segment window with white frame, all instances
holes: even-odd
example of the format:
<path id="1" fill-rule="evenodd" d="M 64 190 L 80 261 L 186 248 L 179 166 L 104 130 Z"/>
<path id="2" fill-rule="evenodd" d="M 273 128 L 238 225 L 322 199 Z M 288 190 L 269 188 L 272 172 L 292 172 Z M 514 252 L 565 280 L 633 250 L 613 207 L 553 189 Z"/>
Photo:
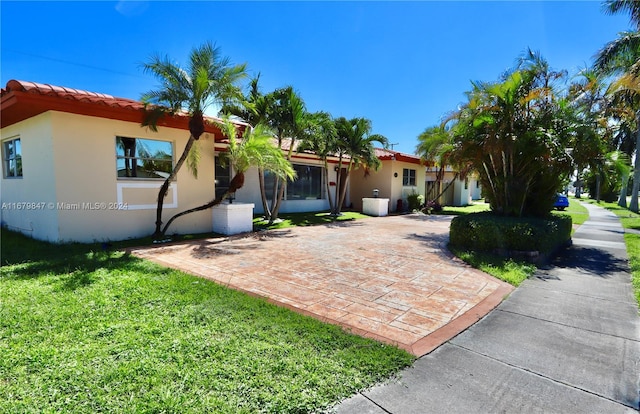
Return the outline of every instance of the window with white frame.
<path id="1" fill-rule="evenodd" d="M 3 141 L 2 149 L 4 178 L 19 178 L 23 176 L 22 167 L 22 160 L 21 141 L 19 137 Z"/>
<path id="2" fill-rule="evenodd" d="M 171 142 L 148 139 L 116 136 L 116 165 L 118 178 L 166 179 L 171 173 L 173 166 L 173 146 Z"/>
<path id="3" fill-rule="evenodd" d="M 403 186 L 416 186 L 416 170 L 414 169 L 405 169 L 407 168 L 403 169 Z"/>

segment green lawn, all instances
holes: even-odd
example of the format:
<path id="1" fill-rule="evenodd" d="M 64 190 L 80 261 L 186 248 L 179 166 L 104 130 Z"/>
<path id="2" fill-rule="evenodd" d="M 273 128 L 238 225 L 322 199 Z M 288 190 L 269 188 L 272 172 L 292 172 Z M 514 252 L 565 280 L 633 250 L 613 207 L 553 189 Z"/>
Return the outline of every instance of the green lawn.
<path id="1" fill-rule="evenodd" d="M 370 217 L 369 216 L 356 212 L 343 212 L 341 216 L 333 217 L 327 212 L 320 212 L 316 213 L 295 213 L 279 214 L 279 221 L 270 226 L 268 225 L 268 221 L 265 221 L 262 216 L 257 216 L 254 220 L 254 229 L 279 229 L 300 226 L 305 226 L 332 223 L 338 221 L 352 221 L 358 219 Z"/>
<path id="2" fill-rule="evenodd" d="M 576 198 L 569 197 L 569 206 L 566 210 L 562 211 L 555 210 L 551 213 L 558 215 L 570 215 L 574 226 L 583 224 L 589 217 L 588 210 L 583 206 L 580 203 Z"/>
<path id="3" fill-rule="evenodd" d="M 62 412 L 67 413 L 215 413 L 288 413 L 321 412 L 339 400 L 390 376 L 413 361 L 413 356 L 396 348 L 345 333 L 340 329 L 201 279 L 112 250 L 104 251 L 101 245 L 52 245 L 36 241 L 2 230 L 2 266 L 0 273 L 0 413 Z"/>

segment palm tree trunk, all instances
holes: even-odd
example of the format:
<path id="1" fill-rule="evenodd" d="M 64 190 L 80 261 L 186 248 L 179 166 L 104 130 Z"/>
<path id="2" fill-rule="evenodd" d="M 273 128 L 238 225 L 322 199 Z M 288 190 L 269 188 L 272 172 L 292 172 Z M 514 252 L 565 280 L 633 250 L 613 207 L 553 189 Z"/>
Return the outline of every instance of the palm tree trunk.
<path id="1" fill-rule="evenodd" d="M 640 111 L 636 111 L 636 151 L 634 165 L 634 179 L 629 210 L 637 213 L 639 209 L 638 208 L 638 193 L 640 189 Z"/>
<path id="2" fill-rule="evenodd" d="M 329 167 L 327 159 L 326 160 L 326 156 L 324 160 L 325 178 L 325 185 L 327 193 L 327 197 L 329 202 L 330 212 L 333 212 L 334 209 L 333 200 L 331 193 L 331 188 L 329 180 Z"/>
<path id="3" fill-rule="evenodd" d="M 170 182 L 175 178 L 178 172 L 184 163 L 196 139 L 191 133 L 181 156 L 176 163 L 171 173 L 165 180 L 160 188 L 157 201 L 156 222 L 155 221 L 156 226 L 155 231 L 152 237 L 156 238 L 164 236 L 165 232 L 161 230 L 162 222 L 162 214 L 164 199 L 167 194 Z"/>
<path id="4" fill-rule="evenodd" d="M 340 196 L 338 201 L 336 204 L 336 216 L 340 215 L 342 206 L 346 197 L 346 191 L 351 170 L 352 169 L 353 161 L 354 160 L 350 159 L 345 175 L 344 186 L 343 185 L 340 192 Z"/>
<path id="5" fill-rule="evenodd" d="M 178 213 L 171 217 L 162 230 L 162 236 L 166 235 L 166 232 L 175 219 L 194 212 L 201 211 L 211 208 L 221 203 L 230 195 L 242 187 L 244 183 L 244 173 L 240 172 L 234 176 L 231 182 L 229 189 L 219 198 L 215 198 L 211 201 L 201 206 L 186 210 L 182 212 Z"/>
<path id="6" fill-rule="evenodd" d="M 628 173 L 627 175 L 626 173 L 622 175 L 622 182 L 621 189 L 618 201 L 618 204 L 620 207 L 627 208 L 627 201 L 628 179 Z"/>
<path id="7" fill-rule="evenodd" d="M 260 168 L 259 167 L 258 172 L 259 186 L 260 190 L 262 206 L 263 206 L 264 216 L 268 221 L 271 216 L 271 212 L 269 206 L 266 195 L 265 183 L 264 178 L 264 169 Z"/>

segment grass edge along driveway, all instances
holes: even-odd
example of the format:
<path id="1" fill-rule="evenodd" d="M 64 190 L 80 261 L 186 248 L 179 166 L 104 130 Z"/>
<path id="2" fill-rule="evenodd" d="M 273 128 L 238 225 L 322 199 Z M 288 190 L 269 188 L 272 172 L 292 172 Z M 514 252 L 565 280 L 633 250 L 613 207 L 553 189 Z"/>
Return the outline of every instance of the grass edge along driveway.
<path id="1" fill-rule="evenodd" d="M 397 348 L 343 332 L 339 327 L 326 324 L 199 278 L 111 250 L 103 250 L 101 245 L 54 245 L 36 241 L 2 229 L 2 266 L 0 275 L 0 412 L 111 412 L 115 413 L 162 412 L 296 413 L 325 411 L 345 397 L 382 381 L 413 362 L 413 356 Z"/>

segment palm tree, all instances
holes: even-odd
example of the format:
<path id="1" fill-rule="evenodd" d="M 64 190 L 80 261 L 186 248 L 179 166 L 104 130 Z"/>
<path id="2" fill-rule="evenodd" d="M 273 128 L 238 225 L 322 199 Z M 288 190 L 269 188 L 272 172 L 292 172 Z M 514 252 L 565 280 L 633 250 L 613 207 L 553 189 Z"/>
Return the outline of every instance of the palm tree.
<path id="1" fill-rule="evenodd" d="M 638 197 L 640 190 L 640 150 L 640 112 L 640 76 L 630 72 L 621 76 L 611 84 L 608 92 L 612 97 L 612 105 L 617 105 L 628 109 L 634 116 L 636 129 L 635 133 L 636 137 L 636 151 L 634 165 L 634 176 L 629 209 L 635 212 L 639 212 Z"/>
<path id="2" fill-rule="evenodd" d="M 260 123 L 268 124 L 269 111 L 272 106 L 272 94 L 264 95 L 259 88 L 259 83 L 260 73 L 255 78 L 251 79 L 248 93 L 240 99 L 239 103 L 234 102 L 223 105 L 221 113 L 233 115 L 238 117 L 251 125 L 256 125 Z M 265 171 L 259 167 L 257 169 L 261 200 L 265 217 L 271 218 L 271 210 L 266 196 L 264 175 Z"/>
<path id="3" fill-rule="evenodd" d="M 225 118 L 223 126 L 225 136 L 229 139 L 229 145 L 226 152 L 221 153 L 222 161 L 229 165 L 234 174 L 227 191 L 222 195 L 201 206 L 181 212 L 171 217 L 162 230 L 162 235 L 166 234 L 167 230 L 174 220 L 187 214 L 208 209 L 218 205 L 230 195 L 243 187 L 245 179 L 245 173 L 250 167 L 255 166 L 261 169 L 270 171 L 282 179 L 293 179 L 296 175 L 290 163 L 285 158 L 280 148 L 276 147 L 273 142 L 273 133 L 263 124 L 258 124 L 253 128 L 246 128 L 241 139 L 238 139 L 238 131 L 236 125 Z"/>
<path id="4" fill-rule="evenodd" d="M 594 66 L 598 71 L 610 74 L 614 74 L 624 72 L 629 72 L 639 74 L 640 70 L 640 3 L 636 0 L 608 0 L 603 3 L 604 11 L 609 14 L 628 13 L 630 16 L 630 22 L 635 29 L 620 33 L 618 38 L 606 44 L 597 54 Z"/>
<path id="5" fill-rule="evenodd" d="M 381 162 L 376 155 L 373 143 L 378 142 L 386 148 L 388 144 L 388 139 L 380 134 L 371 134 L 371 121 L 364 118 L 355 118 L 348 120 L 342 116 L 335 121 L 339 150 L 349 157 L 344 179 L 345 184 L 347 182 L 352 170 L 362 165 L 366 169 L 372 168 L 376 171 L 380 166 Z M 332 215 L 339 215 L 346 196 L 346 184 L 340 188 L 340 193 Z M 337 181 L 341 181 L 340 175 Z"/>
<path id="6" fill-rule="evenodd" d="M 634 181 L 629 209 L 635 212 L 639 212 L 638 199 L 640 188 L 640 102 L 637 96 L 637 80 L 640 75 L 640 2 L 631 0 L 609 0 L 604 2 L 604 10 L 611 14 L 628 13 L 634 29 L 620 33 L 618 38 L 608 43 L 597 54 L 594 65 L 596 70 L 606 75 L 617 75 L 621 78 L 613 83 L 611 93 L 615 96 L 614 100 L 618 103 L 622 100 L 635 112 L 636 146 L 636 157 L 634 163 Z"/>
<path id="7" fill-rule="evenodd" d="M 450 159 L 454 149 L 453 140 L 453 136 L 450 130 L 446 129 L 442 124 L 441 126 L 433 126 L 426 129 L 418 136 L 418 144 L 416 147 L 415 153 L 420 156 L 424 162 L 432 162 L 437 168 L 436 177 L 437 187 L 437 194 L 432 200 L 437 201 L 444 192 L 442 189 L 442 181 L 444 177 L 445 167 L 450 164 Z"/>
<path id="8" fill-rule="evenodd" d="M 329 205 L 331 213 L 335 210 L 335 205 L 331 191 L 331 187 L 329 179 L 329 172 L 328 157 L 334 155 L 338 152 L 338 145 L 335 124 L 329 113 L 323 112 L 310 114 L 310 121 L 309 131 L 307 135 L 300 144 L 298 148 L 298 152 L 310 151 L 322 159 L 324 166 L 324 178 Z"/>
<path id="9" fill-rule="evenodd" d="M 189 118 L 189 138 L 181 155 L 173 169 L 160 188 L 158 196 L 154 237 L 161 237 L 163 203 L 170 183 L 175 177 L 190 154 L 197 162 L 197 151 L 192 151 L 194 144 L 205 131 L 204 112 L 210 105 L 223 102 L 236 97 L 238 93 L 237 82 L 245 76 L 245 64 L 232 66 L 228 58 L 221 58 L 219 48 L 208 42 L 190 51 L 188 66 L 184 69 L 174 63 L 166 56 L 155 55 L 143 67 L 144 71 L 153 75 L 161 82 L 161 88 L 144 93 L 142 100 L 148 107 L 142 124 L 155 131 L 159 120 L 164 115 L 185 112 Z"/>
<path id="10" fill-rule="evenodd" d="M 455 157 L 458 163 L 466 163 L 479 173 L 481 182 L 494 212 L 501 215 L 523 216 L 527 215 L 542 216 L 548 214 L 553 204 L 553 197 L 570 171 L 569 157 L 565 149 L 572 131 L 565 112 L 567 105 L 556 93 L 549 74 L 539 73 L 549 71 L 548 66 L 538 63 L 507 74 L 501 81 L 493 83 L 475 82 L 471 91 L 467 93 L 468 102 L 459 110 L 452 128 Z"/>
<path id="11" fill-rule="evenodd" d="M 297 92 L 290 85 L 288 87 L 277 89 L 269 95 L 269 107 L 267 111 L 267 121 L 269 125 L 274 132 L 278 143 L 278 147 L 282 149 L 285 141 L 288 141 L 287 160 L 291 160 L 297 140 L 305 138 L 309 132 L 311 123 L 311 119 L 304 102 Z M 273 223 L 277 219 L 282 200 L 284 196 L 285 186 L 285 182 L 281 182 L 280 178 L 276 176 L 274 180 L 272 189 L 271 206 L 268 213 L 269 223 Z"/>

